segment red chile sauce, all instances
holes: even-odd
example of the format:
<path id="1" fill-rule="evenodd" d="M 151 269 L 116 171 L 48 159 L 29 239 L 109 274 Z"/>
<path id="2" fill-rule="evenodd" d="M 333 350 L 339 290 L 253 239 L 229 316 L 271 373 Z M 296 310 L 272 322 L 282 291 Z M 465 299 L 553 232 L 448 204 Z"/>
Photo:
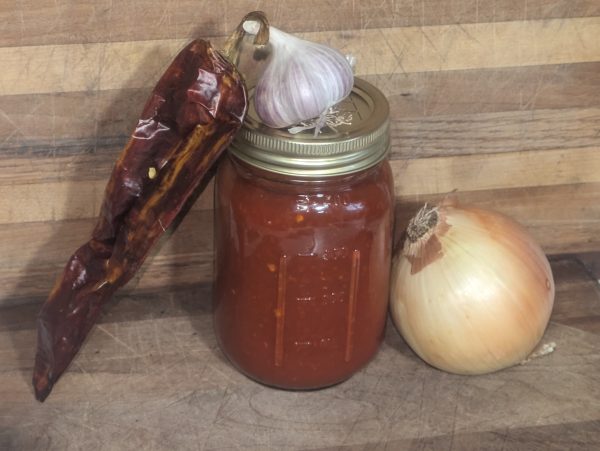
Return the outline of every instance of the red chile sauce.
<path id="1" fill-rule="evenodd" d="M 353 173 L 318 178 L 284 175 L 259 168 L 229 154 L 219 167 L 216 180 L 215 211 L 216 280 L 215 285 L 215 328 L 222 351 L 241 372 L 262 383 L 288 389 L 312 389 L 328 386 L 345 380 L 362 367 L 375 355 L 383 337 L 388 301 L 394 196 L 391 169 L 386 159 L 379 159 L 369 166 Z"/>

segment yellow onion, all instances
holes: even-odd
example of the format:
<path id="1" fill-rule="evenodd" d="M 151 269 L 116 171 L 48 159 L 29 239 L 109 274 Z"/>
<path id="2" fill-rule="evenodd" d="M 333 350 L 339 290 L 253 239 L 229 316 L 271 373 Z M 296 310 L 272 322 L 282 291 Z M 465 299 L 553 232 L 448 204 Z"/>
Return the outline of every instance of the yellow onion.
<path id="1" fill-rule="evenodd" d="M 406 232 L 404 247 L 394 257 L 392 274 L 391 311 L 394 322 L 405 340 L 416 353 L 429 364 L 445 371 L 462 374 L 481 374 L 506 368 L 526 359 L 538 344 L 548 323 L 553 304 L 555 291 L 552 273 L 545 254 L 523 227 L 510 218 L 497 212 L 447 202 L 437 207 L 425 205 L 411 221 Z"/>

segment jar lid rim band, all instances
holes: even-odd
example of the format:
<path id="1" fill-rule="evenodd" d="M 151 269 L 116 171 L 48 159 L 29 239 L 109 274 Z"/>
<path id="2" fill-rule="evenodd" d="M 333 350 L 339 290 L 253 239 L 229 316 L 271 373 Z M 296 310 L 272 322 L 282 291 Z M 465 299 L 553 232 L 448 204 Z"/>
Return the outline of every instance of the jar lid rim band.
<path id="1" fill-rule="evenodd" d="M 366 81 L 356 78 L 352 93 L 336 107 L 337 114 L 344 115 L 340 126 L 329 125 L 324 128 L 316 137 L 310 129 L 294 135 L 287 130 L 269 128 L 260 122 L 252 107 L 249 112 L 244 125 L 230 146 L 229 151 L 238 158 L 249 164 L 271 172 L 308 177 L 321 177 L 343 175 L 369 168 L 384 159 L 388 153 L 390 145 L 389 132 L 389 105 L 383 93 Z"/>

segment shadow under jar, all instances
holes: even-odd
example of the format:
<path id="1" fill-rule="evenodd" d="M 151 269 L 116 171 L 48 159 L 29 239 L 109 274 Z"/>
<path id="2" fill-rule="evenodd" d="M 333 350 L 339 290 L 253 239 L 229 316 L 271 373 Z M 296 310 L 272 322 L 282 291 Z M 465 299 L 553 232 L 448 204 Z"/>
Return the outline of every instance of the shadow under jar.
<path id="1" fill-rule="evenodd" d="M 287 389 L 316 389 L 344 381 L 362 367 L 376 354 L 383 337 L 388 304 L 394 196 L 392 175 L 387 158 L 389 146 L 388 103 L 381 92 L 363 80 L 356 80 L 352 94 L 328 116 L 327 124 L 315 138 L 313 128 L 295 134 L 262 126 L 253 109 L 217 171 L 215 201 L 215 329 L 221 349 L 239 370 L 261 383 Z"/>

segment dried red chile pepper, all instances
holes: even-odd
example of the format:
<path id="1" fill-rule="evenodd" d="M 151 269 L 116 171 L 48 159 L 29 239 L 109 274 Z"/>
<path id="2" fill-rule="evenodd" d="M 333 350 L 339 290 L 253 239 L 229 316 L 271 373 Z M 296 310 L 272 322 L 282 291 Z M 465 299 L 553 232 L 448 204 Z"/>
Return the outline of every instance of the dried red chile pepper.
<path id="1" fill-rule="evenodd" d="M 221 153 L 226 148 L 241 125 L 247 108 L 247 95 L 243 80 L 236 68 L 205 41 L 195 40 L 180 52 L 159 81 L 144 108 L 138 123 L 128 143 L 117 161 L 107 186 L 99 220 L 90 239 L 74 253 L 42 308 L 38 318 L 38 339 L 33 378 L 36 399 L 43 401 L 72 360 L 101 312 L 101 308 L 117 289 L 129 281 L 143 262 L 152 246 L 170 225 Z"/>

